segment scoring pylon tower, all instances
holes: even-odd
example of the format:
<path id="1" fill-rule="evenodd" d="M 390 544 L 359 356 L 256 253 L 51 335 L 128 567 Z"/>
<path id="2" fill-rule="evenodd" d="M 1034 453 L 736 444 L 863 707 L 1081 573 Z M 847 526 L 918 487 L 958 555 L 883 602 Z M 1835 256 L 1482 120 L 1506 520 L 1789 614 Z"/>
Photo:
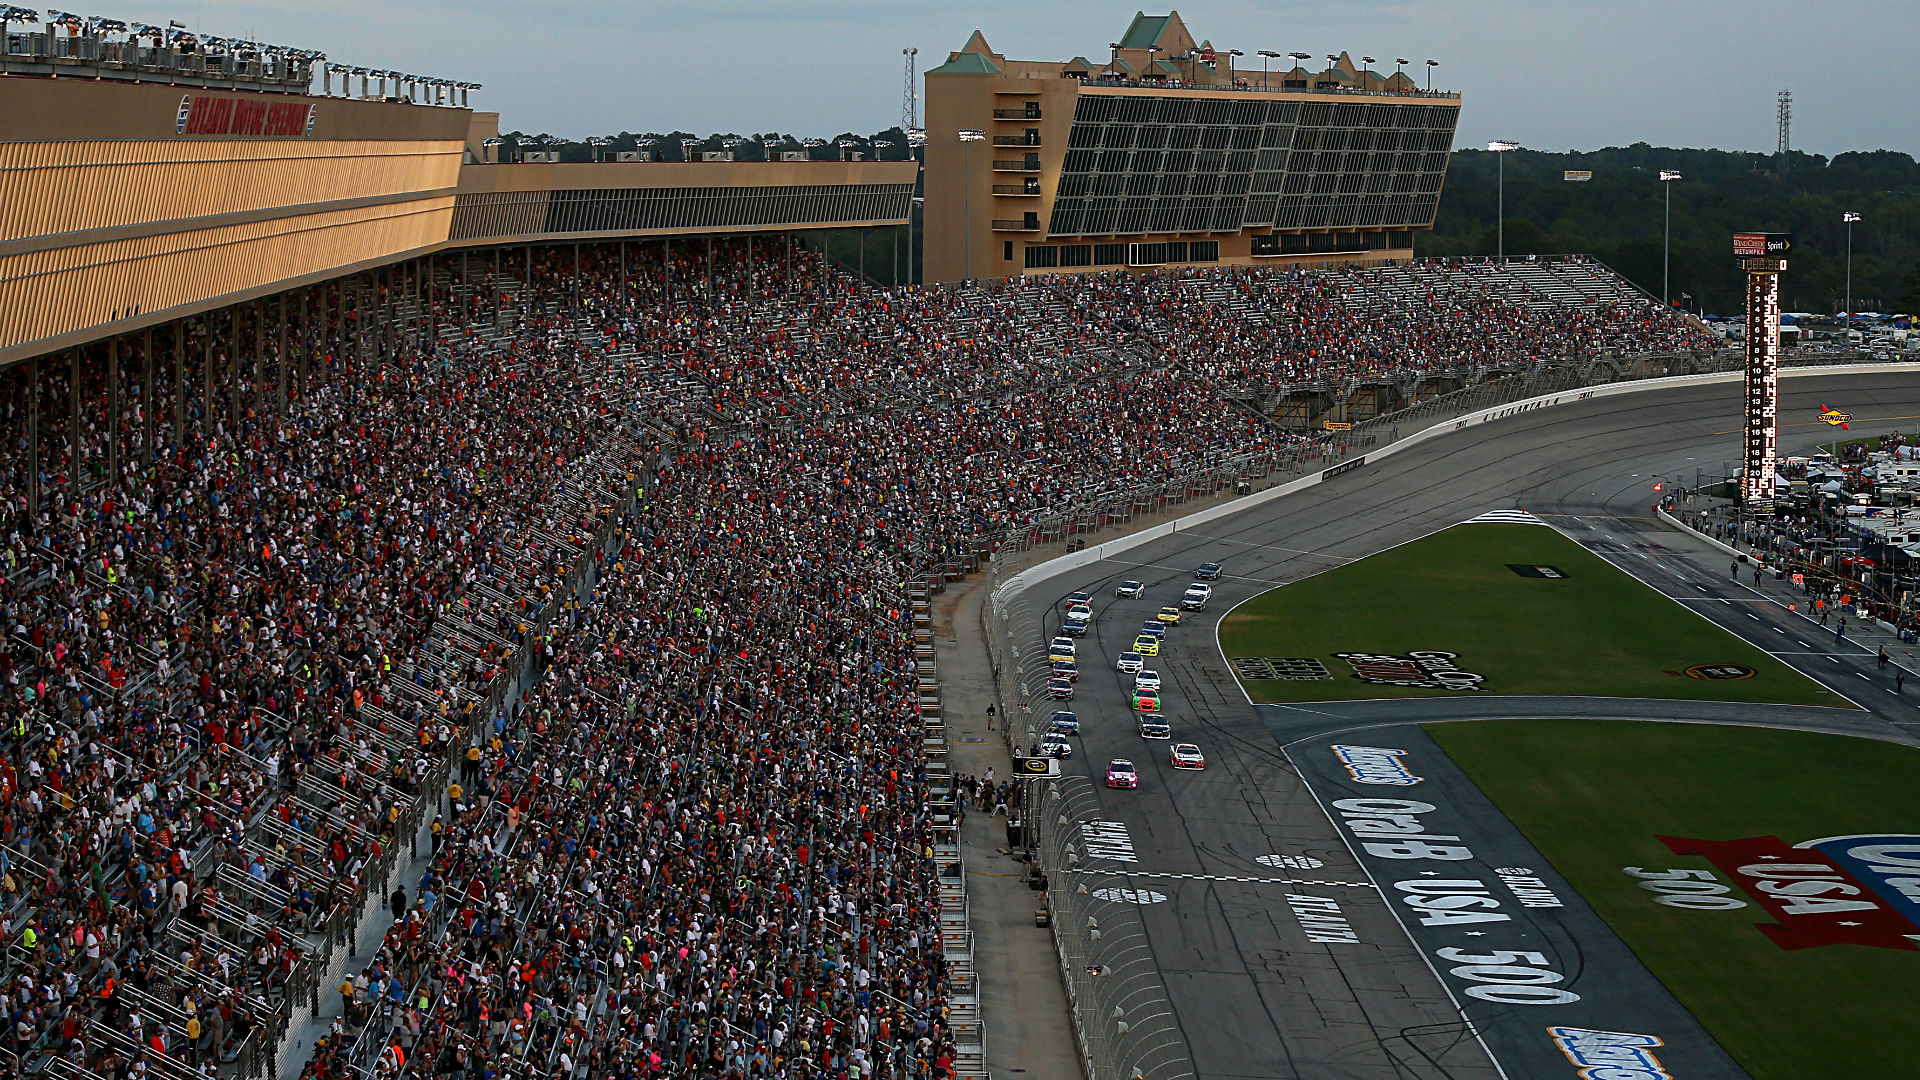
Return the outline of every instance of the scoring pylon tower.
<path id="1" fill-rule="evenodd" d="M 1740 233 L 1734 235 L 1734 251 L 1747 275 L 1745 322 L 1745 392 L 1744 469 L 1741 481 L 1742 501 L 1753 511 L 1765 512 L 1771 510 L 1776 492 L 1779 332 L 1779 276 L 1786 268 L 1792 240 L 1789 234 L 1763 233 Z"/>

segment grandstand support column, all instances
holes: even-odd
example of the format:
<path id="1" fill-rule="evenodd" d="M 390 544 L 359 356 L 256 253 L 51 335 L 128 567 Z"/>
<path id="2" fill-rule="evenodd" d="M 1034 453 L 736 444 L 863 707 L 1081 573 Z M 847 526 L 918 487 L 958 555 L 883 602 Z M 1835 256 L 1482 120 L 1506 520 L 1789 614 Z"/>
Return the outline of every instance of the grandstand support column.
<path id="1" fill-rule="evenodd" d="M 363 371 L 366 357 L 366 287 L 363 274 L 356 274 L 352 282 L 353 292 L 352 312 L 353 316 L 354 351 L 354 370 L 356 375 Z"/>
<path id="2" fill-rule="evenodd" d="M 84 444 L 81 425 L 82 366 L 83 350 L 77 347 L 70 351 L 69 399 L 70 413 L 67 439 L 70 451 L 69 487 L 75 495 L 79 492 L 81 471 L 84 461 Z"/>
<path id="3" fill-rule="evenodd" d="M 501 306 L 499 302 L 502 289 L 501 262 L 501 249 L 496 245 L 492 251 L 493 272 L 491 285 L 489 290 L 490 322 L 495 331 L 499 331 L 501 324 Z"/>
<path id="4" fill-rule="evenodd" d="M 142 395 L 142 467 L 149 465 L 154 459 L 155 423 L 153 417 L 154 399 L 153 386 L 154 372 L 153 353 L 154 333 L 152 327 L 147 327 L 143 333 L 141 349 L 142 353 L 142 377 L 141 381 Z"/>
<path id="5" fill-rule="evenodd" d="M 185 323 L 184 319 L 175 319 L 172 325 L 171 343 L 174 362 L 174 372 L 172 400 L 173 406 L 173 445 L 178 446 L 184 442 L 184 419 L 186 354 Z"/>
<path id="6" fill-rule="evenodd" d="M 310 301 L 312 286 L 300 290 L 299 331 L 299 352 L 294 381 L 294 391 L 298 400 L 305 400 L 309 371 L 309 357 L 314 345 L 315 340 L 309 319 Z"/>
<path id="7" fill-rule="evenodd" d="M 468 261 L 468 253 L 464 248 L 461 253 L 459 286 L 460 296 L 460 303 L 459 307 L 461 324 L 461 333 L 464 334 L 469 321 L 469 312 L 468 307 L 470 291 Z"/>
<path id="8" fill-rule="evenodd" d="M 121 423 L 120 351 L 122 338 L 114 334 L 106 343 L 105 381 L 108 401 L 106 435 L 106 475 L 110 483 L 117 483 L 119 476 L 119 438 Z"/>
<path id="9" fill-rule="evenodd" d="M 712 236 L 708 236 L 706 244 L 707 248 L 707 260 L 706 291 L 709 296 L 714 292 L 714 245 Z"/>
<path id="10" fill-rule="evenodd" d="M 229 381 L 229 437 L 236 437 L 241 413 L 242 394 L 241 379 L 243 356 L 241 345 L 242 329 L 240 304 L 227 308 L 227 322 L 226 343 L 227 359 L 225 376 Z"/>
<path id="11" fill-rule="evenodd" d="M 284 418 L 288 412 L 289 318 L 289 293 L 283 292 L 278 295 L 278 319 L 279 329 L 276 356 L 276 417 Z"/>
<path id="12" fill-rule="evenodd" d="M 623 238 L 619 242 L 619 254 L 620 292 L 622 303 L 626 303 L 628 298 L 627 277 L 627 264 L 626 260 L 627 248 L 627 243 Z"/>
<path id="13" fill-rule="evenodd" d="M 530 319 L 533 288 L 533 279 L 531 265 L 532 244 L 528 244 L 524 251 L 524 264 L 522 298 L 520 306 L 522 326 Z"/>
<path id="14" fill-rule="evenodd" d="M 581 305 L 580 279 L 581 271 L 581 244 L 576 241 L 573 245 L 573 274 L 570 291 L 571 297 L 571 307 L 577 311 Z"/>
<path id="15" fill-rule="evenodd" d="M 255 416 L 264 411 L 264 392 L 262 387 L 267 371 L 267 344 L 266 303 L 264 298 L 257 298 L 254 303 L 254 345 L 253 376 L 249 381 L 249 413 Z"/>
<path id="16" fill-rule="evenodd" d="M 28 514 L 30 519 L 37 519 L 39 514 L 40 481 L 39 438 L 41 403 L 42 361 L 37 357 L 26 362 L 28 407 L 27 424 L 27 488 Z"/>
<path id="17" fill-rule="evenodd" d="M 786 233 L 786 286 L 790 291 L 792 287 L 794 237 L 792 233 Z"/>
<path id="18" fill-rule="evenodd" d="M 213 330 L 211 313 L 201 315 L 203 374 L 201 419 L 204 434 L 211 435 L 214 425 L 215 408 L 214 393 Z"/>
<path id="19" fill-rule="evenodd" d="M 750 280 L 754 269 L 754 236 L 750 233 L 746 239 L 747 261 L 746 259 L 747 273 Z"/>

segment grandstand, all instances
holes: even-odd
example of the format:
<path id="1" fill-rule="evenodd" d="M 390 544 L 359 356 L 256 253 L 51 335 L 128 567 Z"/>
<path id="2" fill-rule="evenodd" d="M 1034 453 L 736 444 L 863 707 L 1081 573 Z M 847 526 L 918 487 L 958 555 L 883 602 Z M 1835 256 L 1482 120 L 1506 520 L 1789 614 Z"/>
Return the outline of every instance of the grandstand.
<path id="1" fill-rule="evenodd" d="M 179 92 L 165 85 L 6 77 L 50 113 L 0 117 L 12 156 L 0 235 L 0 560 L 0 899 L 10 1026 L 0 1073 L 68 1078 L 660 1075 L 985 1075 L 985 1049 L 944 763 L 936 675 L 915 644 L 932 584 L 963 573 L 1003 538 L 1046 539 L 1282 469 L 1318 449 L 1244 400 L 1331 381 L 1404 378 L 1540 362 L 1544 340 L 1568 350 L 1696 347 L 1689 327 L 1626 296 L 1595 266 L 1500 270 L 1421 266 L 1361 271 L 1221 267 L 1142 275 L 1036 276 L 994 286 L 878 291 L 832 267 L 794 233 L 904 223 L 915 165 L 891 162 L 491 165 L 473 150 L 493 121 L 450 107 L 315 97 L 312 134 L 212 137 L 176 131 Z"/>

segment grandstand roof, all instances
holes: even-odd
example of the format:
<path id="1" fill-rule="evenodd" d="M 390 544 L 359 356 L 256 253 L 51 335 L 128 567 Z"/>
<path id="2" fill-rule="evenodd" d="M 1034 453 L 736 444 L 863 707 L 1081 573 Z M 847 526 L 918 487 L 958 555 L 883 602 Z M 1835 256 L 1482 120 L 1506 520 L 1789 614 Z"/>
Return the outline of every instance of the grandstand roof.
<path id="1" fill-rule="evenodd" d="M 1001 69 L 984 55 L 976 52 L 961 52 L 947 63 L 928 70 L 925 74 L 979 74 L 996 75 L 1001 73 Z"/>

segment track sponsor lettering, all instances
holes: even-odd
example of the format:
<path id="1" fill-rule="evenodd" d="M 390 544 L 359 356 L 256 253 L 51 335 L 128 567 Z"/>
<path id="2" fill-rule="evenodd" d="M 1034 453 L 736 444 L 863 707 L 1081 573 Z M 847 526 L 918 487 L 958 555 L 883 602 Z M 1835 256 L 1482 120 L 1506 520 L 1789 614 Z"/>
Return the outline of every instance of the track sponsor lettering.
<path id="1" fill-rule="evenodd" d="M 1132 863 L 1138 859 L 1124 823 L 1103 821 L 1086 821 L 1081 823 L 1081 834 L 1087 857 Z"/>
<path id="2" fill-rule="evenodd" d="M 1563 908 L 1563 904 L 1542 879 L 1535 875 L 1529 867 L 1507 867 L 1494 870 L 1502 882 L 1526 908 Z"/>
<path id="3" fill-rule="evenodd" d="M 1418 921 L 1425 926 L 1511 922 L 1511 916 L 1499 911 L 1500 902 L 1484 882 L 1471 878 L 1423 878 L 1395 882 L 1394 888 L 1404 894 L 1401 899 L 1404 904 L 1416 910 Z"/>
<path id="4" fill-rule="evenodd" d="M 1330 747 L 1355 782 L 1364 784 L 1390 786 L 1409 786 L 1421 783 L 1423 778 L 1412 774 L 1400 759 L 1406 755 L 1407 750 L 1337 744 Z"/>
<path id="5" fill-rule="evenodd" d="M 1557 987 L 1565 977 L 1550 968 L 1548 958 L 1540 952 L 1521 950 L 1496 950 L 1478 953 L 1456 948 L 1442 948 L 1434 952 L 1435 958 L 1457 965 L 1447 969 L 1449 974 L 1468 983 L 1464 992 L 1471 997 L 1504 1005 L 1557 1005 L 1579 1002 L 1580 995 Z"/>
<path id="6" fill-rule="evenodd" d="M 1454 663 L 1459 654 L 1440 650 L 1414 650 L 1403 655 L 1357 652 L 1332 654 L 1337 658 L 1346 661 L 1354 670 L 1353 678 L 1374 685 L 1437 689 L 1461 692 L 1484 691 L 1484 676 L 1464 670 Z"/>
<path id="7" fill-rule="evenodd" d="M 1547 1031 L 1557 1047 L 1578 1069 L 1578 1075 L 1585 1080 L 1673 1080 L 1672 1076 L 1651 1052 L 1652 1048 L 1665 1046 L 1660 1038 L 1648 1035 L 1570 1027 L 1548 1027 Z"/>
<path id="8" fill-rule="evenodd" d="M 1462 844 L 1458 835 L 1428 833 L 1418 816 L 1438 809 L 1434 804 L 1410 800 L 1373 798 L 1338 800 L 1331 805 L 1341 813 L 1345 825 L 1366 853 L 1385 859 L 1412 860 L 1465 861 L 1473 858 L 1472 851 Z"/>
<path id="9" fill-rule="evenodd" d="M 1249 680 L 1323 681 L 1332 679 L 1332 674 L 1318 658 L 1260 657 L 1234 657 L 1230 661 L 1240 678 Z"/>
<path id="10" fill-rule="evenodd" d="M 1920 926 L 1909 915 L 1920 882 L 1902 880 L 1920 876 L 1920 861 L 1902 868 L 1892 859 L 1920 859 L 1920 837 L 1851 838 L 1831 838 L 1795 848 L 1773 835 L 1718 841 L 1659 836 L 1675 854 L 1703 856 L 1777 922 L 1756 924 L 1756 928 L 1784 950 L 1847 944 L 1920 951 Z M 1824 849 L 1832 844 L 1866 875 L 1860 876 Z"/>
<path id="11" fill-rule="evenodd" d="M 1336 901 L 1328 898 L 1286 894 L 1285 898 L 1306 934 L 1309 941 L 1319 943 L 1359 943 L 1358 935 L 1349 924 Z"/>

